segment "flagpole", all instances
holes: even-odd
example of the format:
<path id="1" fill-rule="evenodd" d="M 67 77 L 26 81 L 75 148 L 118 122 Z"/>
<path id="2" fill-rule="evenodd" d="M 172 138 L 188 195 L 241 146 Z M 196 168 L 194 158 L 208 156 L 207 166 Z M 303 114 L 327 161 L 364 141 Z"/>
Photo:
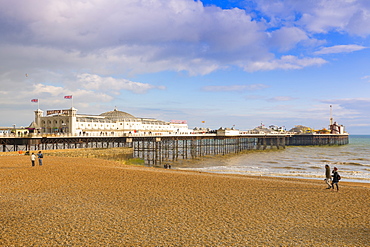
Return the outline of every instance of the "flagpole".
<path id="1" fill-rule="evenodd" d="M 73 95 L 68 95 L 64 96 L 64 99 L 70 99 L 71 101 L 71 110 L 73 107 Z"/>
<path id="2" fill-rule="evenodd" d="M 38 109 L 37 109 L 38 111 L 40 107 L 39 106 L 39 99 L 31 99 L 32 104 L 33 103 L 37 103 L 38 105 Z"/>

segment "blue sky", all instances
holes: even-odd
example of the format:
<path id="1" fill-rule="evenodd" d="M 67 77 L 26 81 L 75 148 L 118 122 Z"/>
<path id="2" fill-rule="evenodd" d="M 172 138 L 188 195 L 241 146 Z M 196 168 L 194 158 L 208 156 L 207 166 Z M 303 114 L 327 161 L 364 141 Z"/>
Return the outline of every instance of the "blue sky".
<path id="1" fill-rule="evenodd" d="M 275 0 L 242 1 L 148 0 L 62 0 L 48 1 L 0 0 L 0 111 L 1 115 L 0 126 L 28 126 L 34 119 L 34 111 L 38 106 L 30 100 L 38 98 L 41 110 L 64 109 L 71 107 L 72 101 L 64 99 L 64 95 L 73 95 L 73 106 L 82 114 L 99 114 L 117 108 L 138 117 L 149 117 L 167 121 L 174 120 L 187 120 L 190 127 L 208 127 L 215 129 L 234 126 L 241 130 L 251 129 L 261 124 L 284 126 L 289 129 L 297 125 L 305 125 L 317 129 L 328 128 L 331 104 L 335 121 L 346 126 L 346 130 L 351 134 L 370 134 L 370 52 L 369 47 L 370 25 L 370 2 L 366 0 Z"/>

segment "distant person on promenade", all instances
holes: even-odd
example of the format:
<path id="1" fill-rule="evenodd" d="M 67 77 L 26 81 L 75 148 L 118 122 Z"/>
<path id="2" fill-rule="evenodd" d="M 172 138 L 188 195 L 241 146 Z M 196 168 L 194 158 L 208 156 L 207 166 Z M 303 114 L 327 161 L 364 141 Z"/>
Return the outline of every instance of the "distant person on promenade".
<path id="1" fill-rule="evenodd" d="M 35 166 L 36 156 L 33 152 L 30 157 L 32 165 L 33 166 Z"/>
<path id="2" fill-rule="evenodd" d="M 332 183 L 331 185 L 332 180 L 330 168 L 330 166 L 326 164 L 325 167 L 325 179 L 324 179 L 326 183 L 328 186 L 327 190 L 328 189 L 331 189 L 332 187 Z"/>
<path id="3" fill-rule="evenodd" d="M 338 170 L 335 166 L 333 172 L 332 170 L 333 176 L 332 174 L 333 179 L 332 184 L 332 189 L 334 189 L 334 184 L 336 187 L 337 191 L 339 191 L 339 187 L 338 185 L 339 181 L 341 178 L 338 172 Z"/>
<path id="4" fill-rule="evenodd" d="M 43 163 L 43 155 L 41 151 L 39 151 L 37 155 L 38 157 L 40 167 Z"/>

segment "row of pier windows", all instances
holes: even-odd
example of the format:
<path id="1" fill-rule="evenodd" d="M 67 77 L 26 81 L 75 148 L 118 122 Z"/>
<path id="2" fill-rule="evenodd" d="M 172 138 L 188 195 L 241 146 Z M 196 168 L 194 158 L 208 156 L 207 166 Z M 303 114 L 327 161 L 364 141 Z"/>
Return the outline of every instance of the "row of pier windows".
<path id="1" fill-rule="evenodd" d="M 133 129 L 131 128 L 142 129 L 153 129 L 151 130 L 160 129 L 168 129 L 171 127 L 168 125 L 163 126 L 159 125 L 150 125 L 138 123 L 128 123 L 122 124 L 124 123 L 119 123 L 119 125 L 113 124 L 108 124 L 88 123 L 81 123 L 81 121 L 78 125 L 79 128 L 86 129 L 95 128 L 93 129 L 100 128 L 104 128 L 108 129 L 109 128 L 113 128 L 113 129 L 119 126 L 123 127 L 123 125 L 127 128 Z"/>
<path id="2" fill-rule="evenodd" d="M 84 122 L 77 121 L 77 128 L 86 129 L 123 129 L 132 129 L 151 130 L 155 130 L 159 129 L 166 130 L 171 129 L 171 125 L 162 124 L 165 122 L 153 122 L 149 121 L 139 122 L 130 122 L 132 121 L 126 122 L 105 123 L 93 122 L 88 122 L 82 121 Z M 41 121 L 41 125 L 45 127 L 59 127 L 61 128 L 69 126 L 69 120 L 63 119 L 45 119 Z"/>
<path id="3" fill-rule="evenodd" d="M 60 124 L 62 125 L 66 123 L 66 124 L 69 123 L 68 119 L 65 123 L 63 120 L 58 120 L 60 121 L 56 120 L 51 121 L 53 120 L 46 120 L 48 121 L 43 120 L 41 123 L 43 124 L 41 125 L 47 125 L 45 124 L 49 125 L 53 124 L 56 125 Z"/>

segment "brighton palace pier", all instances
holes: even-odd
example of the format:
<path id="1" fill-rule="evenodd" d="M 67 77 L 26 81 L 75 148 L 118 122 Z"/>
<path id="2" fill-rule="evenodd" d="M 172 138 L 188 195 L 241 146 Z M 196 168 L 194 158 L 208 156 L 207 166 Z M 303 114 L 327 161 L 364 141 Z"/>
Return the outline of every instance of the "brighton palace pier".
<path id="1" fill-rule="evenodd" d="M 330 132 L 324 134 L 287 132 L 264 128 L 259 128 L 249 131 L 242 131 L 234 129 L 222 128 L 217 130 L 201 129 L 189 129 L 186 121 L 174 120 L 169 122 L 148 118 L 139 118 L 117 109 L 97 115 L 76 114 L 78 109 L 72 108 L 64 110 L 48 110 L 45 115 L 39 108 L 35 112 L 35 119 L 28 128 L 15 129 L 3 128 L 0 134 L 0 151 L 5 152 L 12 151 L 25 152 L 33 150 L 67 149 L 78 148 L 97 148 L 128 147 L 133 149 L 133 157 L 143 159 L 148 165 L 156 165 L 180 159 L 187 159 L 211 155 L 224 155 L 230 153 L 236 153 L 246 150 L 274 148 L 283 148 L 290 145 L 341 145 L 348 144 L 348 135 L 344 131 L 344 127 L 331 122 L 329 128 Z"/>

